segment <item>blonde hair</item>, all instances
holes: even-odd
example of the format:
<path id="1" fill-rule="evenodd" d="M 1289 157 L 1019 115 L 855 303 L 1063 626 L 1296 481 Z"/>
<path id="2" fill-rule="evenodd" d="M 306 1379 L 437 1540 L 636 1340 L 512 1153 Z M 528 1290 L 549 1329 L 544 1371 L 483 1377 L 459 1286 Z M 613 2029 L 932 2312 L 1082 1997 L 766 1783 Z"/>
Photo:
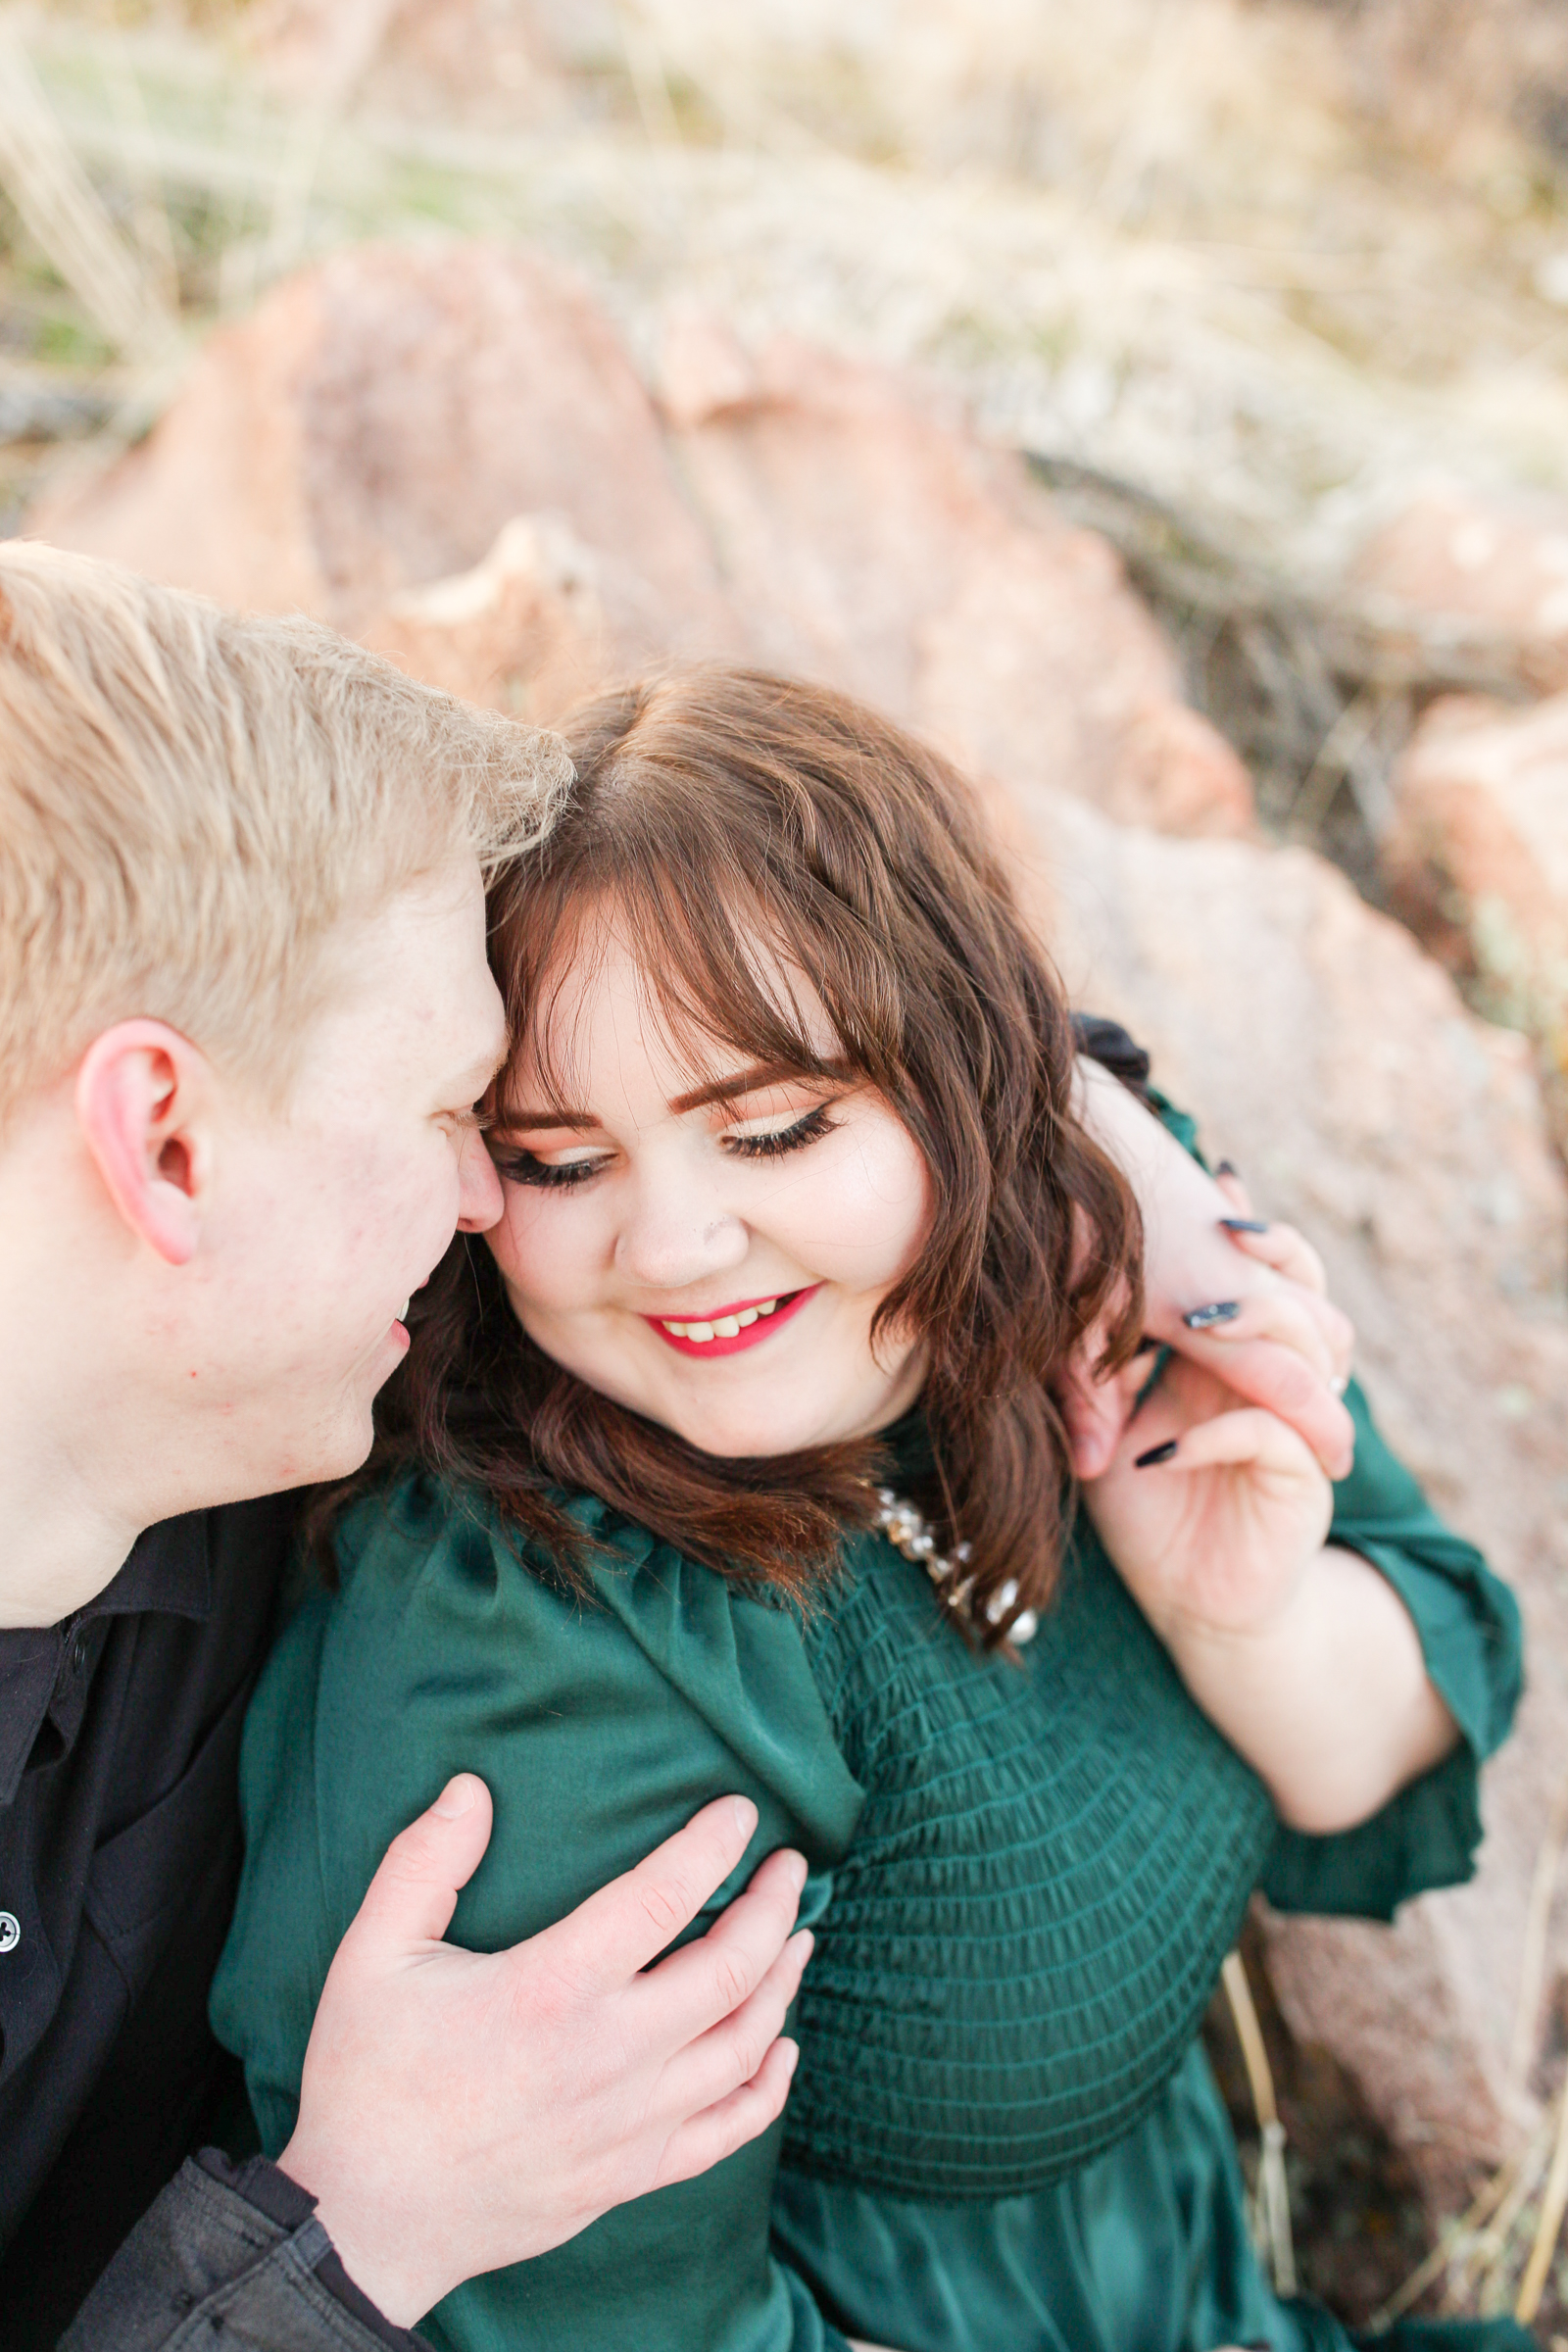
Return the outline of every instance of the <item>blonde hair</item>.
<path id="1" fill-rule="evenodd" d="M 489 873 L 540 839 L 572 773 L 560 740 L 460 703 L 304 617 L 242 616 L 104 564 L 15 540 L 0 545 L 0 1133 L 29 1092 L 63 1074 L 100 1029 L 131 1014 L 165 1019 L 222 1064 L 276 1096 L 288 1083 L 295 1042 L 329 986 L 328 941 L 345 916 L 372 913 L 399 890 L 468 846 Z"/>

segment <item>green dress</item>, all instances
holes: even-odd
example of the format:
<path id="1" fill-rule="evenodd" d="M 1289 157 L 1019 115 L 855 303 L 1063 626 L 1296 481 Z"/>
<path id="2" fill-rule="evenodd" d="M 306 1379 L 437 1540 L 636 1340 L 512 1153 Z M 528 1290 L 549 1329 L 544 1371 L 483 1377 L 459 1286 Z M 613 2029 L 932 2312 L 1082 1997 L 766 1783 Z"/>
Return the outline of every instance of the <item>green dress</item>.
<path id="1" fill-rule="evenodd" d="M 1357 1831 L 1326 1838 L 1285 1832 L 1260 1782 L 1201 1714 L 1081 1518 L 1058 1598 L 1018 1666 L 967 1648 L 922 1574 L 874 1534 L 846 1542 L 840 1581 L 809 1618 L 746 1593 L 586 1496 L 569 1507 L 600 1544 L 593 1603 L 568 1596 L 478 1497 L 414 1476 L 357 1507 L 344 1532 L 342 1591 L 309 1597 L 269 1666 L 252 1710 L 241 1772 L 248 1851 L 237 1916 L 212 1999 L 217 2033 L 242 2059 L 266 2147 L 289 2136 L 311 2019 L 331 1955 L 388 1840 L 460 1766 L 482 1772 L 495 1796 L 495 1836 L 453 1922 L 457 1941 L 496 1949 L 556 1920 L 719 1793 L 739 1788 L 759 1804 L 759 1834 L 715 1913 L 768 1849 L 789 1841 L 811 1863 L 803 1913 L 818 1936 L 795 2021 L 803 2057 L 784 2123 L 706 2176 L 620 2208 L 552 2254 L 465 2284 L 423 2324 L 436 2346 L 494 2352 L 843 2352 L 839 2329 L 910 2352 L 1198 2352 L 1223 2344 L 1345 2347 L 1345 2331 L 1316 2306 L 1275 2300 L 1249 2247 L 1235 2144 L 1197 2039 L 1201 2015 L 1254 1886 L 1282 1907 L 1387 1917 L 1409 1894 L 1466 1878 L 1479 1838 L 1478 1764 L 1506 1732 L 1521 1676 L 1517 1611 L 1473 1547 L 1445 1529 L 1380 1441 L 1356 1393 L 1357 1466 L 1337 1491 L 1333 1539 L 1366 1555 L 1404 1598 L 1463 1740 L 1454 1753 Z"/>

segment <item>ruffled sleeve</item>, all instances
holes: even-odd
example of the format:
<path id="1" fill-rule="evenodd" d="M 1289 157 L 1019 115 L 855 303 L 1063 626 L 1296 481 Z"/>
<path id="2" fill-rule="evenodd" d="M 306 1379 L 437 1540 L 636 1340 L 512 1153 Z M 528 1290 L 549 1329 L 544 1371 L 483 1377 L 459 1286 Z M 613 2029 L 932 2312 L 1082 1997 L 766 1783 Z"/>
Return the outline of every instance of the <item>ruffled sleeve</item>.
<path id="1" fill-rule="evenodd" d="M 1361 1391 L 1353 1383 L 1346 1398 L 1356 1424 L 1356 1460 L 1351 1474 L 1337 1486 L 1330 1541 L 1362 1554 L 1396 1589 L 1416 1626 L 1430 1677 L 1459 1727 L 1460 1742 L 1438 1766 L 1401 1790 L 1370 1820 L 1346 1833 L 1320 1838 L 1282 1829 L 1261 1882 L 1268 1898 L 1279 1909 L 1390 1918 L 1398 1904 L 1427 1889 L 1461 1883 L 1471 1876 L 1481 1836 L 1480 1766 L 1508 1733 L 1522 1685 L 1522 1642 L 1518 1606 L 1475 1546 L 1446 1528 L 1381 1439 Z"/>

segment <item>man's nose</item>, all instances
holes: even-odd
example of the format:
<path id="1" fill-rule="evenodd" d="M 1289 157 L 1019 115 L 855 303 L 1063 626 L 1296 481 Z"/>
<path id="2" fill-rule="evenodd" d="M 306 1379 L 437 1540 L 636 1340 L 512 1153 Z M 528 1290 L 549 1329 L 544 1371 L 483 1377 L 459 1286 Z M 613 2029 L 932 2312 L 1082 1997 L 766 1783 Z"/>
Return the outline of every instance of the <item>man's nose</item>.
<path id="1" fill-rule="evenodd" d="M 503 1212 L 504 1200 L 499 1177 L 481 1135 L 473 1129 L 465 1131 L 459 1155 L 459 1211 L 457 1223 L 459 1231 L 482 1233 L 498 1223 Z"/>

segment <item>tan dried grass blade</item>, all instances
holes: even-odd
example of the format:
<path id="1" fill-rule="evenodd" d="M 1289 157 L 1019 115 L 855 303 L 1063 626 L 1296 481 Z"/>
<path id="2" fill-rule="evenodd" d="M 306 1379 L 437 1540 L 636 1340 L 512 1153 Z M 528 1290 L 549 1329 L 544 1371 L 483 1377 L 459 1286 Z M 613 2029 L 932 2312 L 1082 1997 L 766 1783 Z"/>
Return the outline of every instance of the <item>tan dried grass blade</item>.
<path id="1" fill-rule="evenodd" d="M 178 339 L 175 318 L 142 260 L 126 246 L 63 131 L 33 69 L 16 20 L 0 16 L 0 179 L 31 236 L 71 286 L 104 337 L 126 357 L 149 363 L 166 358 Z"/>
<path id="2" fill-rule="evenodd" d="M 1256 2210 L 1261 2248 L 1269 2261 L 1276 2291 L 1290 2297 L 1298 2289 L 1284 2155 L 1286 2135 L 1279 2116 L 1272 2073 L 1249 1980 L 1239 1951 L 1232 1951 L 1222 1965 L 1222 1980 L 1241 2047 L 1259 2128 L 1261 2147 Z"/>
<path id="3" fill-rule="evenodd" d="M 1535 2239 L 1520 2284 L 1514 2312 L 1515 2320 L 1528 2327 L 1537 2315 L 1568 2204 L 1568 2082 L 1564 2083 L 1560 2099 L 1556 2138 Z"/>
<path id="4" fill-rule="evenodd" d="M 1544 1981 L 1550 1915 L 1568 1834 L 1568 1779 L 1566 1775 L 1551 1808 L 1537 1861 L 1528 1908 L 1518 1995 L 1507 2079 L 1510 2093 L 1516 2096 L 1524 2089 L 1535 2048 Z"/>

